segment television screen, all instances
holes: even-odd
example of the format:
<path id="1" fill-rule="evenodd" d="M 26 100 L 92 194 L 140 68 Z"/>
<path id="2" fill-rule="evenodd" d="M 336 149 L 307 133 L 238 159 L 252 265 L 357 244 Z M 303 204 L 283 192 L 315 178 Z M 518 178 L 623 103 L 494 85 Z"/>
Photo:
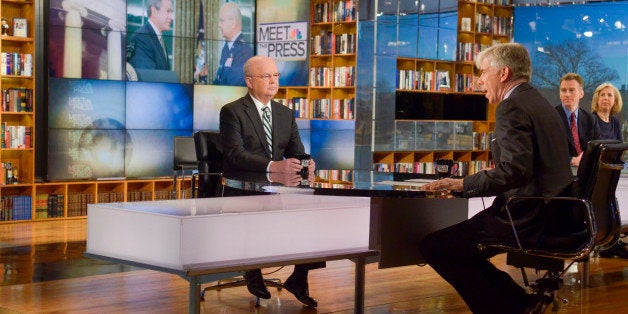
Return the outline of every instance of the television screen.
<path id="1" fill-rule="evenodd" d="M 191 135 L 193 122 L 192 85 L 180 84 L 76 79 L 60 79 L 50 78 L 48 150 L 48 180 L 66 180 L 125 177 L 129 178 L 167 176 L 172 174 L 173 167 L 172 156 L 174 135 Z"/>

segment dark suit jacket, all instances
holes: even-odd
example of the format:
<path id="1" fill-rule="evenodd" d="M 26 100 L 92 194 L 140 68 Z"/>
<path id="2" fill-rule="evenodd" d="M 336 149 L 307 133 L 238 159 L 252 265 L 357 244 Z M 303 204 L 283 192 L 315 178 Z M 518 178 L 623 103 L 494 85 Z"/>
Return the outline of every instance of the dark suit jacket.
<path id="1" fill-rule="evenodd" d="M 223 149 L 224 164 L 223 165 L 224 171 L 239 170 L 265 172 L 270 160 L 261 118 L 250 95 L 249 94 L 224 106 L 220 112 L 220 124 L 221 142 Z M 304 147 L 301 141 L 293 111 L 279 102 L 271 101 L 273 131 L 272 132 L 273 146 L 273 161 L 279 161 L 305 152 Z"/>
<path id="2" fill-rule="evenodd" d="M 131 42 L 134 46 L 134 51 L 132 56 L 129 61 L 134 68 L 145 69 L 170 70 L 169 60 L 163 50 L 156 33 L 155 32 L 148 22 L 134 33 Z"/>
<path id="3" fill-rule="evenodd" d="M 581 148 L 584 149 L 589 141 L 599 139 L 599 126 L 593 114 L 578 107 L 578 116 L 577 123 L 579 139 Z M 571 156 L 577 156 L 577 154 L 573 138 L 569 124 L 569 117 L 566 116 L 562 104 L 555 106 L 556 111 L 558 112 L 564 127 L 567 133 L 569 142 L 569 147 Z"/>
<path id="4" fill-rule="evenodd" d="M 493 142 L 491 146 L 495 169 L 482 171 L 464 178 L 463 184 L 464 188 L 463 193 L 465 197 L 490 196 L 498 196 L 491 207 L 498 219 L 508 224 L 508 217 L 502 209 L 508 196 L 556 196 L 571 192 L 571 187 L 574 177 L 571 172 L 567 136 L 564 129 L 555 127 L 561 123 L 555 111 L 540 93 L 526 82 L 515 88 L 510 97 L 502 101 L 496 109 L 496 123 Z M 524 225 L 537 217 L 539 206 L 519 208 L 513 213 L 514 219 L 520 224 Z"/>
<path id="5" fill-rule="evenodd" d="M 254 55 L 250 47 L 243 39 L 243 38 L 241 33 L 235 40 L 231 49 L 229 50 L 225 44 L 222 51 L 216 78 L 214 80 L 213 85 L 220 85 L 246 86 L 243 70 L 244 63 Z M 227 58 L 232 58 L 230 65 L 226 64 Z"/>

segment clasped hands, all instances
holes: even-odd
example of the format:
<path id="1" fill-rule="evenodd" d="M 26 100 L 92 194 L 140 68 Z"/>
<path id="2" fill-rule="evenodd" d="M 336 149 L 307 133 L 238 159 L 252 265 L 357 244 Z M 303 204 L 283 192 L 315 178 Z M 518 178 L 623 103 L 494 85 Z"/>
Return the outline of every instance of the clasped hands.
<path id="1" fill-rule="evenodd" d="M 275 182 L 283 184 L 285 186 L 296 186 L 301 185 L 303 178 L 300 171 L 304 168 L 299 160 L 295 158 L 288 158 L 281 161 L 276 161 L 271 163 L 270 168 L 269 178 L 271 182 Z M 315 162 L 312 158 L 309 163 L 307 180 L 310 185 L 314 184 L 315 173 Z"/>
<path id="2" fill-rule="evenodd" d="M 463 179 L 459 178 L 443 178 L 426 184 L 421 187 L 423 191 L 424 190 L 430 191 L 447 190 L 457 192 L 463 191 Z"/>

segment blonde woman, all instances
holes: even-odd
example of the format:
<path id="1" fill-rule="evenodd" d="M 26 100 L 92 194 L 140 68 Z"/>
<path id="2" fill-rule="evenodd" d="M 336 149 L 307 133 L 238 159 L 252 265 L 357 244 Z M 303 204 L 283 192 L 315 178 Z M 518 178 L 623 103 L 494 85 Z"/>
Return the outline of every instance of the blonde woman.
<path id="1" fill-rule="evenodd" d="M 622 98 L 617 88 L 610 83 L 603 83 L 596 88 L 593 95 L 591 109 L 594 115 L 597 120 L 600 131 L 600 139 L 616 139 L 622 141 L 621 123 L 615 115 L 622 110 Z M 627 259 L 628 255 L 627 245 L 622 241 L 618 241 L 617 243 L 606 250 L 600 252 L 600 257 L 617 257 Z"/>
<path id="2" fill-rule="evenodd" d="M 612 83 L 603 83 L 596 88 L 593 95 L 591 109 L 597 119 L 600 132 L 600 139 L 616 139 L 622 141 L 621 123 L 615 115 L 622 110 L 622 99 L 618 89 Z"/>

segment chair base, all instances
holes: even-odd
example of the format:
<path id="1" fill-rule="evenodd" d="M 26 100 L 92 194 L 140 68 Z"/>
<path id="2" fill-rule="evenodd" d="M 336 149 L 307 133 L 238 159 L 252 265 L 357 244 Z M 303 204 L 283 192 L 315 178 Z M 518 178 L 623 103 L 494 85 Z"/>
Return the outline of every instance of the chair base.
<path id="1" fill-rule="evenodd" d="M 205 287 L 201 292 L 200 300 L 204 301 L 204 296 L 206 291 L 210 291 L 212 290 L 219 291 L 226 288 L 246 286 L 247 285 L 246 280 L 242 279 L 233 278 L 227 279 L 219 280 L 216 285 Z M 281 279 L 277 278 L 266 279 L 266 277 L 263 281 L 267 287 L 275 287 L 279 291 L 283 290 L 283 285 Z M 256 298 L 256 306 L 259 306 L 259 298 Z"/>

